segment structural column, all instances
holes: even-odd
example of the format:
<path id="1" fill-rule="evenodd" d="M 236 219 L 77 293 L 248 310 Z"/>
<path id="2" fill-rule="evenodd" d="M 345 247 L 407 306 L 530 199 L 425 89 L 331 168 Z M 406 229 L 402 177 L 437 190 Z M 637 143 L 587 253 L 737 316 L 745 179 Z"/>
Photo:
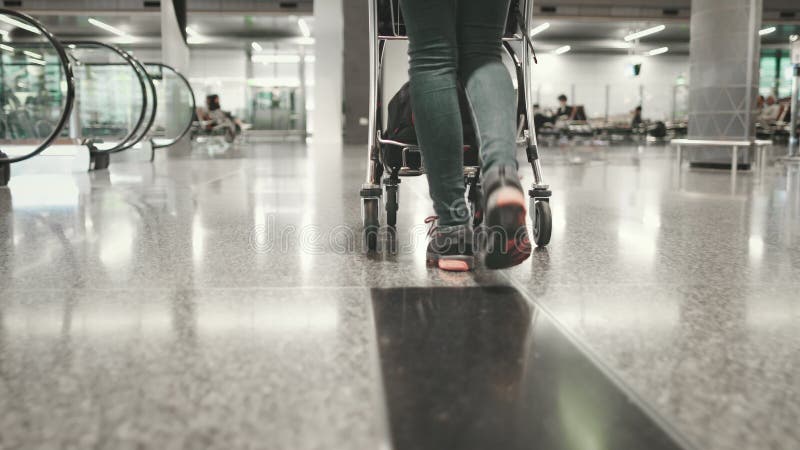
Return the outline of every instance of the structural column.
<path id="1" fill-rule="evenodd" d="M 344 0 L 344 21 L 345 25 L 344 40 L 344 59 L 347 75 L 344 80 L 344 110 L 345 114 L 344 135 L 344 142 L 348 144 L 367 144 L 368 132 L 367 120 L 369 115 L 369 94 L 370 76 L 368 35 L 369 37 L 368 20 L 368 1 L 376 0 Z"/>
<path id="2" fill-rule="evenodd" d="M 692 0 L 690 59 L 689 139 L 727 140 L 749 140 L 755 137 L 756 102 L 759 82 L 760 37 L 758 33 L 762 17 L 762 0 Z M 694 163 L 730 165 L 730 149 L 704 149 L 693 153 L 690 161 Z M 740 156 L 740 164 L 749 164 L 749 154 Z"/>
<path id="3" fill-rule="evenodd" d="M 161 20 L 162 62 L 172 67 L 182 74 L 187 75 L 189 70 L 190 58 L 189 49 L 185 37 L 185 29 L 186 7 L 184 0 L 161 0 Z M 177 114 L 166 114 L 166 125 L 168 135 L 177 135 L 185 125 L 184 121 L 178 120 L 184 116 Z M 165 98 L 157 100 L 164 105 L 178 105 L 182 104 L 179 91 L 165 84 Z"/>
<path id="4" fill-rule="evenodd" d="M 161 0 L 161 29 L 162 61 L 166 64 L 171 66 L 181 73 L 187 74 L 189 69 L 190 54 L 185 37 L 185 26 L 186 8 L 184 0 Z"/>
<path id="5" fill-rule="evenodd" d="M 344 31 L 343 8 L 342 0 L 314 1 L 314 50 L 315 54 L 314 81 L 314 109 L 312 115 L 312 134 L 315 142 L 321 143 L 338 144 L 342 143 L 343 55 L 343 41 Z"/>

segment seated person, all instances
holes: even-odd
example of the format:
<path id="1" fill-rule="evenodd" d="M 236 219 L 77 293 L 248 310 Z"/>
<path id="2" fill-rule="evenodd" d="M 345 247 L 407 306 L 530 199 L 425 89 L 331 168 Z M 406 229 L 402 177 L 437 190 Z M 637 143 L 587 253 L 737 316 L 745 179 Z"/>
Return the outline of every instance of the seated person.
<path id="1" fill-rule="evenodd" d="M 240 133 L 241 129 L 241 121 L 230 113 L 221 109 L 219 95 L 215 94 L 211 94 L 206 97 L 206 108 L 199 108 L 196 113 L 199 120 L 203 122 L 204 128 L 208 131 L 212 131 L 216 129 L 221 129 L 227 135 L 232 137 Z"/>
<path id="2" fill-rule="evenodd" d="M 568 99 L 565 94 L 561 94 L 558 98 L 559 102 L 559 107 L 555 114 L 553 118 L 555 120 L 573 120 L 575 109 L 571 106 L 568 105 Z"/>
<path id="3" fill-rule="evenodd" d="M 781 113 L 782 108 L 777 102 L 776 98 L 774 96 L 770 96 L 766 99 L 766 103 L 761 112 L 759 116 L 759 121 L 762 126 L 767 126 L 772 124 L 777 121 Z"/>
<path id="4" fill-rule="evenodd" d="M 583 105 L 577 105 L 573 107 L 572 116 L 571 114 L 570 120 L 575 121 L 587 121 L 588 119 Z"/>

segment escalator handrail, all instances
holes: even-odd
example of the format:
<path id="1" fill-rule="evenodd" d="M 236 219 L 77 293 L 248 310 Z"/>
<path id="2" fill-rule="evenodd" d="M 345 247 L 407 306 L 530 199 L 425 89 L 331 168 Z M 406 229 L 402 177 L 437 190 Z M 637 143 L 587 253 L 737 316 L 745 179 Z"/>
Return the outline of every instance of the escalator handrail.
<path id="1" fill-rule="evenodd" d="M 39 30 L 55 49 L 59 57 L 64 72 L 67 85 L 66 103 L 59 120 L 49 136 L 35 149 L 30 154 L 9 158 L 2 158 L 1 161 L 6 164 L 14 163 L 26 160 L 39 154 L 51 145 L 51 143 L 58 138 L 66 123 L 71 114 L 75 97 L 75 89 L 72 68 L 65 50 L 60 41 L 51 33 L 36 19 L 26 14 L 5 8 L 0 8 L 0 14 L 15 17 L 30 24 Z"/>
<path id="2" fill-rule="evenodd" d="M 129 149 L 142 141 L 149 133 L 155 121 L 158 103 L 156 90 L 153 81 L 147 72 L 143 64 L 129 52 L 125 51 L 130 56 L 131 60 L 137 67 L 137 74 L 145 80 L 147 89 L 150 89 L 152 100 L 152 106 L 150 106 L 152 112 L 140 135 L 134 139 L 123 146 L 118 148 L 116 151 L 121 151 Z M 140 131 L 138 128 L 136 131 Z"/>
<path id="3" fill-rule="evenodd" d="M 153 148 L 165 148 L 170 146 L 181 140 L 190 130 L 193 122 L 192 118 L 196 109 L 196 101 L 194 93 L 189 82 L 182 74 L 172 67 L 163 63 L 153 62 L 145 62 L 143 66 L 158 66 L 173 71 L 184 83 L 189 91 L 191 99 L 191 107 L 192 115 L 190 115 L 190 119 L 183 132 L 169 142 L 164 144 L 154 144 Z"/>
<path id="4" fill-rule="evenodd" d="M 142 109 L 135 126 L 131 130 L 116 146 L 106 149 L 96 149 L 95 151 L 99 153 L 115 153 L 130 148 L 125 146 L 127 142 L 133 138 L 144 122 L 147 109 L 147 95 L 145 82 L 135 64 L 132 60 L 132 55 L 115 46 L 101 42 L 89 40 L 77 40 L 75 41 L 65 41 L 62 43 L 68 46 L 73 45 L 79 48 L 92 46 L 106 48 L 118 54 L 132 69 L 136 75 L 139 82 L 142 96 Z M 108 65 L 116 65 L 112 63 Z M 153 96 L 155 97 L 155 90 Z"/>

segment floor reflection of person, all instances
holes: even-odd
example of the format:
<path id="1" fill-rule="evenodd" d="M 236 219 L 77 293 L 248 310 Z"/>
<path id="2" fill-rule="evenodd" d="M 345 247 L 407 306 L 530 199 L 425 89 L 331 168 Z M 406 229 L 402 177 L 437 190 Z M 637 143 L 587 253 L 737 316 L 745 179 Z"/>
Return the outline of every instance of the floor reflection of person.
<path id="1" fill-rule="evenodd" d="M 510 288 L 432 288 L 376 289 L 372 293 L 382 369 L 392 431 L 394 448 L 424 450 L 458 449 L 462 450 L 517 449 L 514 428 L 515 418 L 520 408 L 518 404 L 526 342 L 532 313 L 523 297 Z"/>

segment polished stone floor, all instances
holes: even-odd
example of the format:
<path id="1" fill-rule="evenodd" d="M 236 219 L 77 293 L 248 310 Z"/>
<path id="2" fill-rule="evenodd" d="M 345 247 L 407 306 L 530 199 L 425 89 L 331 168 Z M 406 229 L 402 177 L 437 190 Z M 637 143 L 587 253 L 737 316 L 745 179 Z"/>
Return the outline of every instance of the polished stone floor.
<path id="1" fill-rule="evenodd" d="M 464 448 L 558 448 L 654 448 L 753 449 L 800 447 L 800 302 L 800 168 L 773 164 L 759 174 L 677 169 L 669 147 L 545 148 L 545 174 L 553 189 L 554 234 L 552 244 L 515 269 L 461 274 L 442 273 L 424 267 L 425 217 L 430 214 L 424 178 L 403 179 L 397 239 L 378 253 L 365 253 L 360 239 L 358 190 L 364 175 L 362 148 L 296 143 L 247 143 L 226 151 L 182 147 L 160 155 L 154 163 L 114 163 L 108 172 L 14 175 L 8 189 L 0 189 L 0 448 L 227 448 L 309 449 L 428 448 L 449 444 Z"/>

